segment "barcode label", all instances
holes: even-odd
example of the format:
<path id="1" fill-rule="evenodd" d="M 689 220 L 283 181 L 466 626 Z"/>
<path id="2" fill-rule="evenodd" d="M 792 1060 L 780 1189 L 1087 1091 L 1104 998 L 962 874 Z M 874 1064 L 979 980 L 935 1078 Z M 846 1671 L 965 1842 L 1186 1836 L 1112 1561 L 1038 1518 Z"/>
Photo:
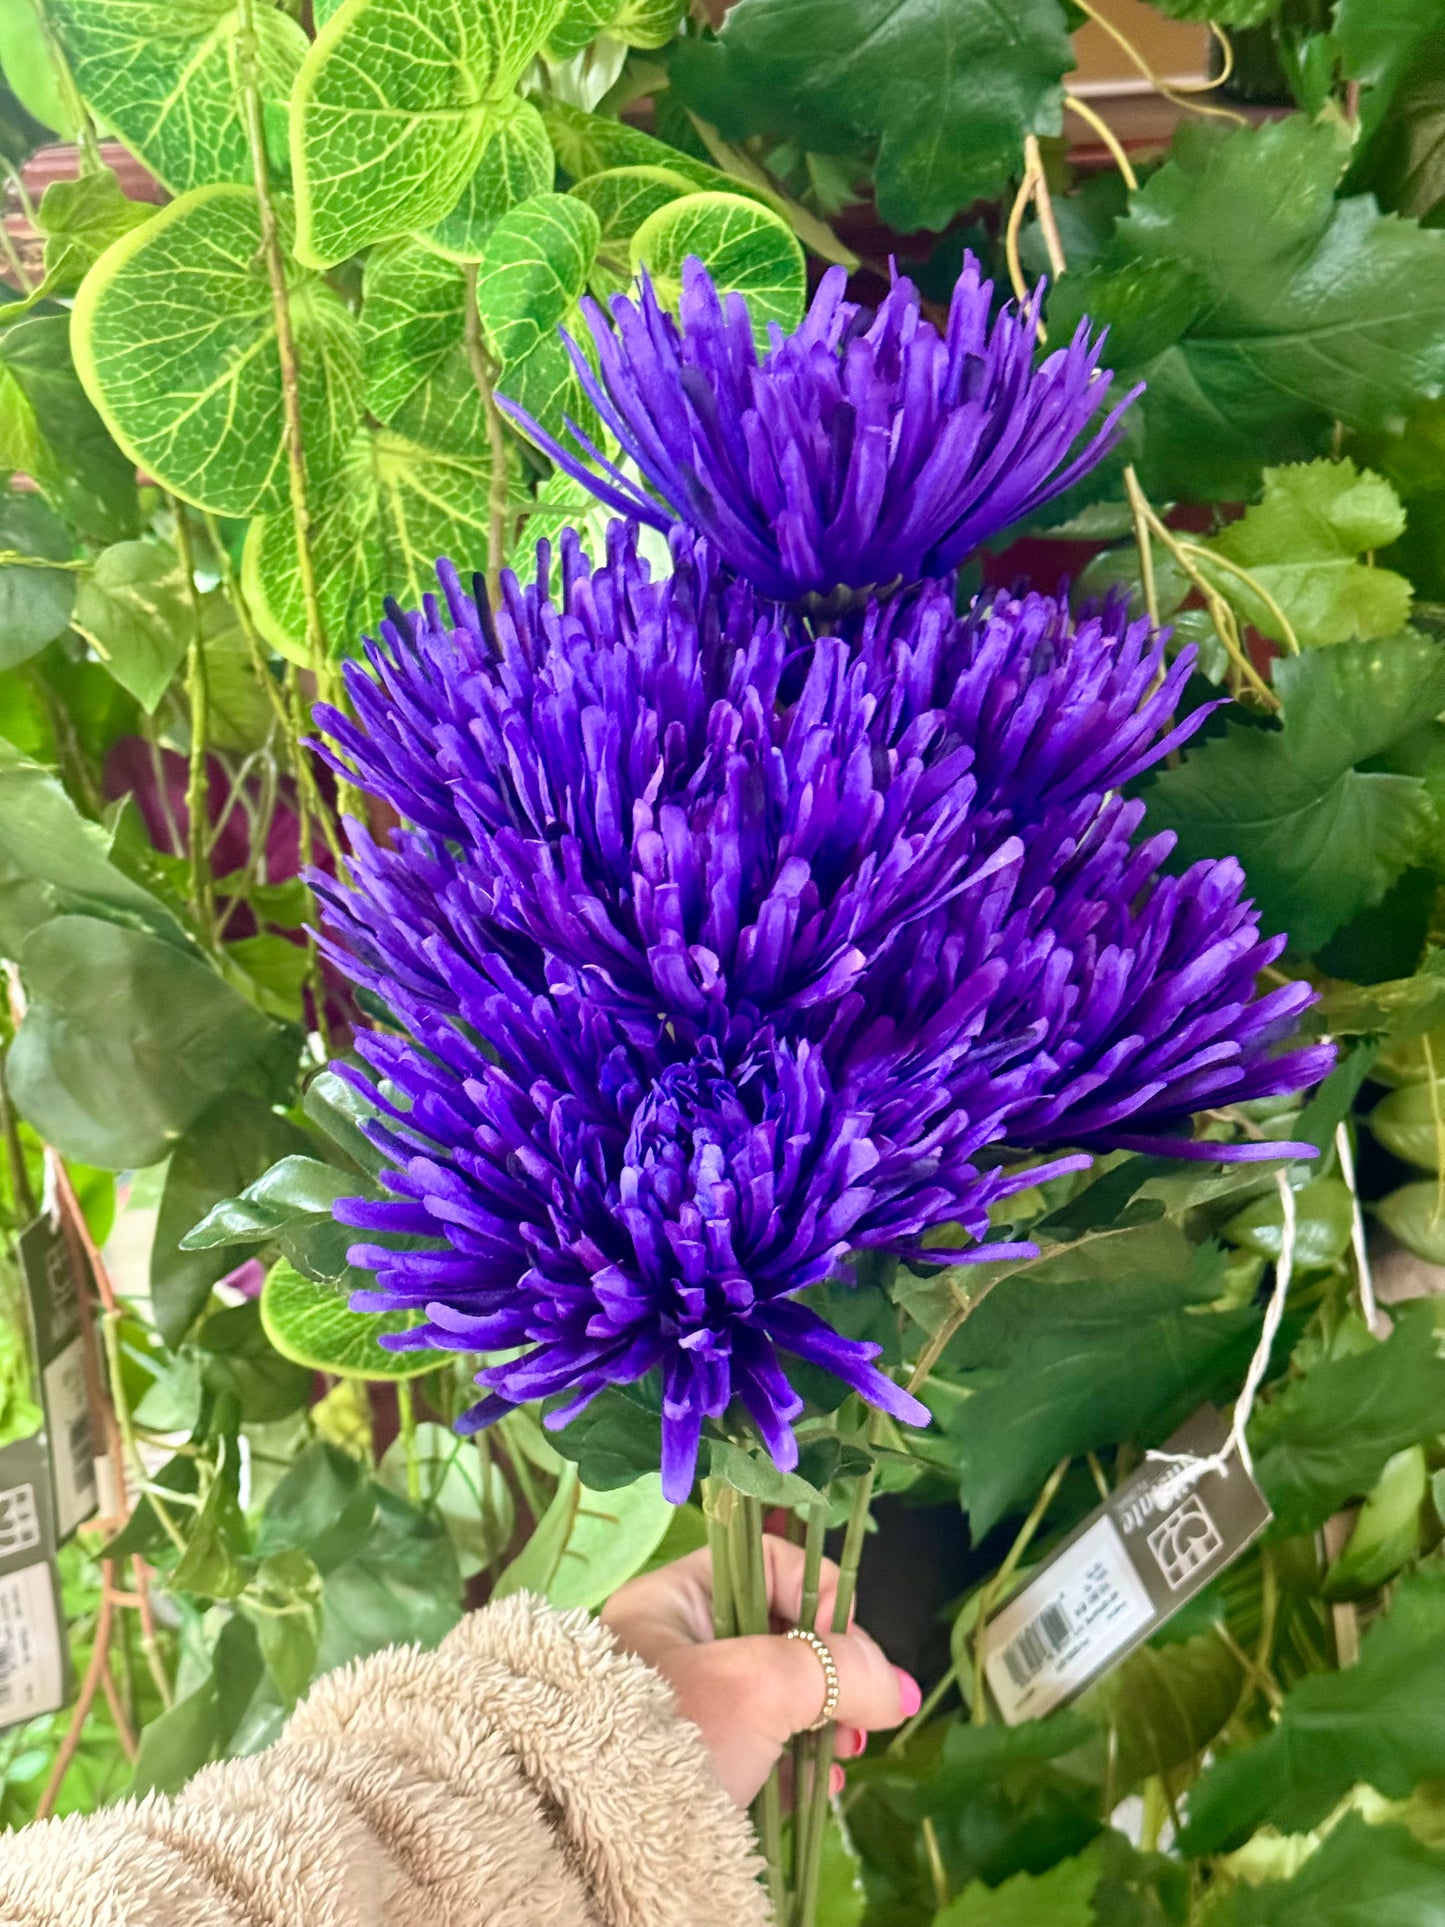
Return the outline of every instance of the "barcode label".
<path id="1" fill-rule="evenodd" d="M 85 1381 L 83 1340 L 77 1337 L 45 1369 L 43 1375 L 44 1403 L 54 1482 L 57 1542 L 62 1542 L 95 1512 L 98 1498 L 87 1386 Z"/>
<path id="2" fill-rule="evenodd" d="M 1151 1622 L 1154 1607 L 1113 1522 L 1108 1516 L 1099 1518 L 986 1626 L 983 1633 L 985 1675 L 1004 1720 L 1009 1724 L 1048 1713 L 1100 1671 Z"/>
<path id="3" fill-rule="evenodd" d="M 0 1577 L 0 1727 L 22 1722 L 58 1708 L 64 1700 L 64 1662 L 51 1567 L 41 1562 Z"/>

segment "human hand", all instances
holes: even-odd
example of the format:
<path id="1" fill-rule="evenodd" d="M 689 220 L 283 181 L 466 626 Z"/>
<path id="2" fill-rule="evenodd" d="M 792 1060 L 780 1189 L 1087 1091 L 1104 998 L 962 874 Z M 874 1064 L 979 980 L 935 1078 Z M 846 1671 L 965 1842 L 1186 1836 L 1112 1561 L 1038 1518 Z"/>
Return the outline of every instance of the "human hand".
<path id="1" fill-rule="evenodd" d="M 609 1601 L 600 1615 L 622 1648 L 639 1656 L 672 1684 L 680 1713 L 699 1728 L 718 1778 L 737 1803 L 746 1807 L 763 1785 L 789 1737 L 811 1725 L 823 1708 L 826 1686 L 820 1659 L 806 1642 L 783 1636 L 800 1615 L 804 1561 L 802 1549 L 766 1534 L 763 1543 L 770 1621 L 783 1632 L 714 1639 L 711 1559 L 705 1549 L 625 1584 Z M 846 1633 L 821 1632 L 833 1655 L 839 1681 L 836 1750 L 844 1758 L 862 1752 L 869 1729 L 893 1727 L 918 1709 L 921 1690 L 908 1674 L 893 1666 L 870 1636 L 852 1624 Z M 830 1626 L 839 1577 L 836 1565 L 824 1561 L 817 1626 Z M 834 1792 L 842 1786 L 842 1769 L 834 1767 Z"/>

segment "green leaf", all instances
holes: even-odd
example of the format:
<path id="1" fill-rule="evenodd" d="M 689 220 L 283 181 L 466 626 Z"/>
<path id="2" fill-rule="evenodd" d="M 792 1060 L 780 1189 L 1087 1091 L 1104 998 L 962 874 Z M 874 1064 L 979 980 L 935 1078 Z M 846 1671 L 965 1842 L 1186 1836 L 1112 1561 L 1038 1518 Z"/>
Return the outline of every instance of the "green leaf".
<path id="1" fill-rule="evenodd" d="M 73 110 L 67 106 L 39 11 L 32 0 L 0 0 L 0 66 L 6 83 L 26 112 L 36 121 L 69 139 L 75 135 Z"/>
<path id="2" fill-rule="evenodd" d="M 0 334 L 0 463 L 8 470 L 30 475 L 48 502 L 83 534 L 99 542 L 113 542 L 138 532 L 140 517 L 133 462 L 117 446 L 85 390 L 71 356 L 68 318 L 60 313 L 19 320 Z"/>
<path id="3" fill-rule="evenodd" d="M 556 328 L 573 316 L 597 249 L 600 231 L 596 214 L 571 194 L 539 193 L 502 216 L 493 229 L 482 256 L 478 278 L 478 307 L 489 345 L 506 372 L 524 363 L 540 344 L 553 344 Z"/>
<path id="4" fill-rule="evenodd" d="M 1290 1879 L 1234 1888 L 1213 1918 L 1223 1927 L 1386 1927 L 1441 1927 L 1445 1922 L 1445 1856 L 1420 1845 L 1404 1827 L 1368 1824 L 1357 1814 L 1348 1814 Z"/>
<path id="5" fill-rule="evenodd" d="M 1330 1567 L 1322 1591 L 1330 1599 L 1350 1598 L 1373 1592 L 1395 1575 L 1419 1550 L 1423 1507 L 1429 1488 L 1429 1475 L 1424 1447 L 1412 1445 L 1390 1458 L 1360 1511 L 1346 1546 Z"/>
<path id="6" fill-rule="evenodd" d="M 1339 1179 L 1319 1179 L 1301 1188 L 1293 1197 L 1296 1209 L 1295 1266 L 1301 1272 L 1332 1268 L 1350 1247 L 1353 1225 L 1352 1193 Z M 1274 1260 L 1283 1249 L 1283 1205 L 1274 1187 L 1250 1204 L 1223 1227 L 1222 1236 L 1247 1249 Z"/>
<path id="7" fill-rule="evenodd" d="M 660 167 L 677 173 L 701 190 L 732 190 L 747 195 L 755 193 L 750 186 L 627 123 L 553 99 L 542 117 L 560 165 L 575 182 L 610 169 L 641 166 Z M 766 200 L 767 196 L 758 191 L 753 197 Z"/>
<path id="8" fill-rule="evenodd" d="M 1215 1632 L 1206 1632 L 1186 1640 L 1141 1647 L 1110 1672 L 1077 1703 L 1077 1709 L 1112 1733 L 1114 1783 L 1121 1796 L 1150 1776 L 1168 1774 L 1202 1754 L 1228 1722 L 1238 1706 L 1245 1675 L 1238 1662 Z"/>
<path id="9" fill-rule="evenodd" d="M 233 1708 L 246 1705 L 262 1677 L 263 1663 L 252 1624 L 241 1616 L 233 1616 L 222 1628 L 215 1645 L 210 1672 L 200 1685 L 148 1724 L 140 1736 L 140 1750 L 130 1791 L 138 1798 L 150 1792 L 175 1793 L 224 1746 L 235 1723 Z"/>
<path id="10" fill-rule="evenodd" d="M 510 1488 L 497 1462 L 480 1458 L 476 1443 L 445 1426 L 424 1420 L 416 1426 L 412 1450 L 420 1488 L 420 1502 L 439 1519 L 456 1554 L 463 1579 L 486 1568 L 506 1550 L 514 1529 L 514 1511 Z M 399 1435 L 387 1450 L 378 1468 L 377 1479 L 387 1489 L 404 1498 L 408 1488 L 407 1440 Z"/>
<path id="11" fill-rule="evenodd" d="M 1239 856 L 1267 931 L 1287 930 L 1296 951 L 1309 955 L 1354 915 L 1379 900 L 1434 835 L 1434 816 L 1421 778 L 1363 771 L 1357 767 L 1433 717 L 1445 701 L 1445 652 L 1423 635 L 1408 632 L 1386 641 L 1342 645 L 1275 664 L 1275 683 L 1285 705 L 1282 731 L 1232 724 L 1223 736 L 1196 743 L 1179 768 L 1164 771 L 1147 793 L 1150 827 L 1173 830 L 1179 838 L 1173 861 L 1178 868 L 1206 856 Z"/>
<path id="12" fill-rule="evenodd" d="M 21 948 L 19 959 L 29 1006 L 8 1058 L 8 1078 L 16 1106 L 38 1132 L 65 1155 L 107 1169 L 138 1169 L 158 1162 L 223 1092 L 238 1087 L 281 1098 L 295 1068 L 294 1038 L 248 1006 L 214 971 L 170 942 L 93 917 L 64 914 L 35 927 Z"/>
<path id="13" fill-rule="evenodd" d="M 1203 23 L 1211 20 L 1221 25 L 1239 29 L 1259 26 L 1281 10 L 1282 0 L 1151 0 L 1158 11 L 1173 19 Z"/>
<path id="14" fill-rule="evenodd" d="M 1268 1406 L 1258 1411 L 1250 1431 L 1256 1475 L 1276 1515 L 1276 1528 L 1281 1534 L 1311 1531 L 1347 1502 L 1371 1490 L 1391 1456 L 1405 1447 L 1428 1440 L 1441 1430 L 1445 1405 L 1445 1363 L 1430 1301 L 1418 1301 L 1399 1307 L 1389 1340 L 1320 1360 L 1301 1378 L 1291 1381 Z"/>
<path id="15" fill-rule="evenodd" d="M 971 1315 L 945 1356 L 950 1378 L 967 1394 L 946 1421 L 951 1449 L 959 1458 L 960 1492 L 975 1543 L 1012 1507 L 1033 1497 L 1054 1465 L 1065 1456 L 1121 1441 L 1156 1443 L 1204 1399 L 1233 1392 L 1242 1376 L 1258 1329 L 1258 1317 L 1250 1307 L 1204 1311 L 1223 1288 L 1224 1259 L 1217 1247 L 1191 1250 L 1176 1226 L 1161 1220 L 1132 1230 L 1083 1238 L 1062 1251 L 1011 1268 Z"/>
<path id="16" fill-rule="evenodd" d="M 558 1452 L 576 1463 L 585 1485 L 596 1491 L 608 1491 L 631 1484 L 657 1470 L 661 1461 L 661 1424 L 660 1401 L 648 1401 L 639 1387 L 608 1387 L 565 1427 L 546 1435 Z"/>
<path id="17" fill-rule="evenodd" d="M 461 1617 L 462 1586 L 455 1556 L 444 1531 L 427 1514 L 377 1486 L 375 1522 L 362 1544 L 324 1576 L 322 1623 L 315 1671 L 322 1673 L 393 1644 L 435 1645 Z"/>
<path id="18" fill-rule="evenodd" d="M 236 1254 L 222 1250 L 187 1248 L 181 1243 L 186 1233 L 221 1199 L 232 1197 L 276 1159 L 308 1143 L 305 1135 L 260 1100 L 241 1093 L 230 1093 L 198 1119 L 172 1153 L 160 1204 L 150 1262 L 151 1305 L 156 1325 L 169 1347 L 176 1348 L 204 1306 L 213 1284 L 236 1266 Z"/>
<path id="19" fill-rule="evenodd" d="M 249 1600 L 242 1600 L 243 1612 L 254 1602 L 253 1616 L 260 1650 L 285 1705 L 293 1706 L 313 1677 L 317 1651 L 317 1629 L 323 1586 L 317 1569 L 305 1552 L 294 1548 L 271 1556 L 261 1562 L 252 1582 Z"/>
<path id="20" fill-rule="evenodd" d="M 1093 1895 L 1101 1874 L 1098 1850 L 1091 1848 L 1079 1856 L 1064 1860 L 1041 1874 L 1021 1872 L 994 1888 L 975 1881 L 934 1916 L 934 1927 L 1094 1927 Z"/>
<path id="21" fill-rule="evenodd" d="M 708 1441 L 711 1477 L 724 1481 L 738 1491 L 771 1507 L 779 1506 L 791 1508 L 809 1507 L 819 1502 L 824 1495 L 798 1474 L 782 1472 L 769 1460 L 718 1438 Z"/>
<path id="22" fill-rule="evenodd" d="M 340 1280 L 347 1270 L 346 1249 L 353 1240 L 352 1230 L 333 1221 L 332 1206 L 338 1200 L 372 1188 L 347 1171 L 305 1155 L 288 1155 L 265 1171 L 236 1196 L 222 1197 L 199 1222 L 194 1219 L 179 1243 L 183 1251 L 209 1251 L 249 1244 L 278 1242 L 287 1258 L 308 1277 L 317 1280 Z M 228 1268 L 236 1262 L 234 1255 L 224 1261 Z"/>
<path id="23" fill-rule="evenodd" d="M 154 713 L 186 652 L 193 620 L 189 594 L 177 550 L 169 544 L 147 539 L 118 543 L 100 553 L 91 572 L 79 580 L 72 625 L 90 643 L 110 671 L 148 713 Z"/>
<path id="24" fill-rule="evenodd" d="M 1397 0 L 1385 11 L 1368 0 L 1335 0 L 1331 36 L 1344 76 L 1360 83 L 1359 124 L 1365 142 L 1387 118 L 1397 90 L 1422 68 L 1445 27 L 1445 11 L 1438 0 Z"/>
<path id="25" fill-rule="evenodd" d="M 802 128 L 813 151 L 847 153 L 877 141 L 876 194 L 880 218 L 900 232 L 945 228 L 954 214 L 978 197 L 997 194 L 1018 171 L 1025 135 L 1059 133 L 1062 77 L 1075 65 L 1063 9 L 1052 0 L 1023 0 L 1005 9 L 983 0 L 959 0 L 942 11 L 930 0 L 836 0 L 821 9 L 811 0 L 742 0 L 729 13 L 716 41 L 686 40 L 673 52 L 669 75 L 687 104 L 733 139 L 761 132 L 792 135 Z"/>
<path id="26" fill-rule="evenodd" d="M 0 953 L 17 960 L 27 936 L 54 915 L 85 911 L 144 932 L 183 949 L 189 945 L 185 932 L 155 896 L 130 879 L 109 860 L 110 839 L 100 825 L 82 816 L 55 776 L 0 739 Z"/>
<path id="27" fill-rule="evenodd" d="M 319 1571 L 326 1574 L 358 1550 L 375 1522 L 376 1494 L 358 1461 L 335 1446 L 318 1439 L 304 1446 L 266 1499 L 255 1541 L 255 1552 L 264 1559 L 295 1548 L 306 1551 Z"/>
<path id="28" fill-rule="evenodd" d="M 313 1389 L 314 1373 L 279 1353 L 266 1336 L 257 1302 L 250 1300 L 232 1307 L 212 1310 L 198 1328 L 194 1342 L 201 1354 L 204 1382 L 214 1393 L 235 1398 L 245 1424 L 265 1424 L 288 1417 L 306 1407 Z"/>
<path id="29" fill-rule="evenodd" d="M 545 120 L 535 106 L 517 97 L 501 104 L 487 125 L 486 136 L 476 168 L 455 206 L 423 231 L 427 244 L 446 256 L 461 261 L 477 261 L 496 222 L 515 205 L 554 187 L 555 159 Z"/>
<path id="30" fill-rule="evenodd" d="M 1065 338 L 1079 314 L 1111 315 L 1118 277 L 1136 278 L 1141 265 L 1159 264 L 1195 290 L 1192 313 L 1174 315 L 1175 338 L 1109 361 L 1125 380 L 1145 379 L 1147 394 L 1132 412 L 1131 432 L 1145 485 L 1157 494 L 1190 499 L 1244 500 L 1256 490 L 1261 461 L 1295 461 L 1323 453 L 1335 420 L 1361 430 L 1396 426 L 1410 405 L 1445 384 L 1445 236 L 1379 213 L 1370 196 L 1336 201 L 1335 188 L 1349 157 L 1349 138 L 1338 122 L 1294 116 L 1248 129 L 1180 126 L 1170 160 L 1139 189 L 1100 267 L 1060 279 L 1049 302 L 1050 335 Z"/>
<path id="31" fill-rule="evenodd" d="M 80 287 L 71 321 L 76 366 L 92 400 L 122 447 L 143 470 L 190 503 L 225 516 L 248 516 L 280 508 L 288 502 L 281 365 L 255 195 L 245 187 L 209 186 L 184 195 L 108 250 Z M 362 378 L 356 326 L 345 304 L 316 276 L 293 269 L 289 283 L 299 370 L 299 398 L 308 480 L 317 491 L 343 460 L 362 411 Z"/>
<path id="32" fill-rule="evenodd" d="M 304 1112 L 352 1162 L 372 1179 L 380 1178 L 388 1162 L 364 1133 L 363 1125 L 377 1117 L 377 1111 L 348 1080 L 328 1068 L 316 1074 L 307 1084 L 303 1101 Z"/>
<path id="33" fill-rule="evenodd" d="M 70 570 L 8 565 L 0 566 L 0 672 L 23 663 L 67 629 L 75 597 L 76 575 Z M 64 561 L 73 558 L 76 546 L 66 527 L 38 496 L 9 493 L 0 498 L 0 550 L 50 561 Z"/>
<path id="34" fill-rule="evenodd" d="M 546 39 L 558 0 L 474 0 L 462 7 L 449 0 L 346 0 L 321 29 L 302 66 L 292 99 L 292 165 L 298 200 L 297 255 L 314 266 L 330 267 L 370 243 L 426 227 L 453 209 L 481 160 L 492 126 L 508 113 L 515 84 Z"/>
<path id="35" fill-rule="evenodd" d="M 628 1486 L 601 1495 L 583 1486 L 573 1467 L 565 1469 L 552 1502 L 527 1547 L 499 1577 L 492 1597 L 503 1597 L 520 1590 L 540 1590 L 557 1608 L 595 1608 L 645 1565 L 669 1528 L 674 1510 L 662 1495 L 660 1477 L 654 1473 Z"/>
<path id="36" fill-rule="evenodd" d="M 1409 1251 L 1429 1263 L 1445 1265 L 1445 1206 L 1437 1181 L 1431 1180 L 1402 1186 L 1377 1201 L 1371 1208 L 1387 1228 Z"/>
<path id="37" fill-rule="evenodd" d="M 1308 647 L 1392 635 L 1409 617 L 1412 590 L 1404 576 L 1360 562 L 1361 553 L 1395 542 L 1405 528 L 1405 513 L 1394 490 L 1381 478 L 1346 459 L 1264 470 L 1264 499 L 1213 541 L 1211 549 L 1248 569 L 1289 620 L 1297 640 Z M 1283 642 L 1283 631 L 1268 605 L 1236 577 L 1219 570 L 1210 575 L 1260 633 Z"/>
<path id="38" fill-rule="evenodd" d="M 397 1380 L 419 1376 L 433 1368 L 434 1360 L 429 1351 L 395 1352 L 383 1350 L 378 1338 L 406 1330 L 417 1321 L 407 1313 L 354 1313 L 349 1307 L 349 1289 L 330 1282 L 309 1279 L 283 1258 L 268 1273 L 261 1297 L 261 1315 L 268 1338 L 280 1353 L 298 1363 L 336 1376 L 376 1380 Z"/>
<path id="39" fill-rule="evenodd" d="M 151 203 L 133 202 L 125 196 L 114 173 L 106 167 L 79 175 L 77 179 L 52 181 L 43 191 L 35 223 L 46 238 L 44 253 L 45 285 L 48 291 L 76 286 L 103 252 L 123 235 L 152 218 L 156 210 Z"/>
<path id="40" fill-rule="evenodd" d="M 1437 1123 L 1437 1110 L 1445 1119 L 1445 1090 L 1439 1083 L 1419 1082 L 1406 1085 L 1387 1094 L 1368 1114 L 1365 1121 L 1372 1134 L 1389 1150 L 1402 1159 L 1427 1170 L 1438 1171 L 1445 1167 L 1445 1124 Z"/>
<path id="41" fill-rule="evenodd" d="M 361 329 L 368 409 L 384 424 L 426 446 L 487 456 L 487 419 L 466 348 L 466 285 L 462 270 L 416 241 L 406 240 L 373 250 L 366 264 Z"/>
<path id="42" fill-rule="evenodd" d="M 786 222 L 767 208 L 734 194 L 699 193 L 680 200 L 673 199 L 650 215 L 631 237 L 631 255 L 634 268 L 647 270 L 664 305 L 675 307 L 680 297 L 683 264 L 690 255 L 699 258 L 722 293 L 739 292 L 747 301 L 755 338 L 761 349 L 767 345 L 769 322 L 791 332 L 801 320 L 806 296 L 806 272 L 802 249 Z"/>
<path id="43" fill-rule="evenodd" d="M 175 195 L 215 182 L 248 182 L 253 174 L 238 82 L 242 14 L 234 0 L 46 0 L 46 15 L 61 42 L 83 99 Z M 286 101 L 308 45 L 302 29 L 287 14 L 262 0 L 256 7 L 257 68 L 263 101 Z"/>
<path id="44" fill-rule="evenodd" d="M 602 301 L 631 287 L 634 273 L 631 242 L 638 229 L 657 210 L 680 197 L 697 192 L 695 184 L 672 168 L 651 166 L 633 166 L 606 170 L 581 179 L 570 192 L 588 205 L 599 220 L 600 237 L 587 282 L 592 294 Z"/>
<path id="45" fill-rule="evenodd" d="M 394 595 L 404 607 L 418 607 L 424 595 L 436 591 L 435 562 L 450 556 L 464 576 L 486 563 L 491 503 L 491 474 L 488 462 L 464 451 L 452 453 L 422 446 L 392 430 L 359 430 L 339 477 L 316 503 L 310 535 L 324 624 L 333 654 L 352 653 L 379 619 L 384 597 Z M 243 556 L 243 585 L 261 633 L 279 653 L 300 664 L 309 660 L 304 643 L 306 626 L 293 519 L 289 512 L 264 517 L 252 523 Z"/>
<path id="46" fill-rule="evenodd" d="M 248 1579 L 249 1534 L 239 1501 L 240 1449 L 238 1437 L 233 1433 L 221 1440 L 222 1456 L 200 1508 L 189 1520 L 184 1551 L 168 1576 L 168 1585 L 178 1591 L 198 1594 L 211 1599 L 233 1599 L 244 1590 Z"/>
<path id="47" fill-rule="evenodd" d="M 1419 1781 L 1445 1775 L 1445 1574 L 1419 1573 L 1400 1585 L 1387 1615 L 1370 1627 L 1354 1667 L 1303 1678 L 1287 1695 L 1275 1724 L 1263 1738 L 1236 1748 L 1207 1768 L 1193 1789 L 1183 1843 L 1191 1853 L 1215 1852 L 1238 1844 L 1257 1828 L 1268 1823 L 1289 1834 L 1316 1826 L 1350 1788 L 1364 1781 L 1389 1798 L 1405 1798 Z"/>

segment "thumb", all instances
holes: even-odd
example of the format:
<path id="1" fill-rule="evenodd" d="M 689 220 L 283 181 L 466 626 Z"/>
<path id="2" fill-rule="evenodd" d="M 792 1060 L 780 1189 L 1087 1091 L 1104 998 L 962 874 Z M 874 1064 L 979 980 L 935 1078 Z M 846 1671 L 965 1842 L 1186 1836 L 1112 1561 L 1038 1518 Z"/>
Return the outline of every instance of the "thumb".
<path id="1" fill-rule="evenodd" d="M 757 1682 L 769 1735 L 780 1743 L 812 1725 L 824 1710 L 829 1681 L 819 1655 L 806 1639 L 757 1634 L 728 1640 Z M 831 1717 L 836 1723 L 869 1730 L 894 1727 L 917 1705 L 918 1689 L 910 1677 L 892 1664 L 871 1636 L 856 1626 L 847 1633 L 825 1633 L 818 1635 L 831 1654 L 838 1679 L 838 1701 Z"/>

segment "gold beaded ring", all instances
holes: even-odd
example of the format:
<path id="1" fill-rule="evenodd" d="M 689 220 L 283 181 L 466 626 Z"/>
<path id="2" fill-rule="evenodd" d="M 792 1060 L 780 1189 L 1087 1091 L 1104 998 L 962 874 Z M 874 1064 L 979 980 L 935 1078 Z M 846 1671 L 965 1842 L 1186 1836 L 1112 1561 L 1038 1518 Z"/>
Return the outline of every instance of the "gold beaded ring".
<path id="1" fill-rule="evenodd" d="M 816 1732 L 834 1721 L 839 1701 L 840 1686 L 836 1663 L 828 1646 L 815 1631 L 796 1626 L 788 1630 L 786 1638 L 805 1642 L 817 1657 L 824 1673 L 826 1688 L 824 1703 L 818 1718 L 803 1731 Z"/>

